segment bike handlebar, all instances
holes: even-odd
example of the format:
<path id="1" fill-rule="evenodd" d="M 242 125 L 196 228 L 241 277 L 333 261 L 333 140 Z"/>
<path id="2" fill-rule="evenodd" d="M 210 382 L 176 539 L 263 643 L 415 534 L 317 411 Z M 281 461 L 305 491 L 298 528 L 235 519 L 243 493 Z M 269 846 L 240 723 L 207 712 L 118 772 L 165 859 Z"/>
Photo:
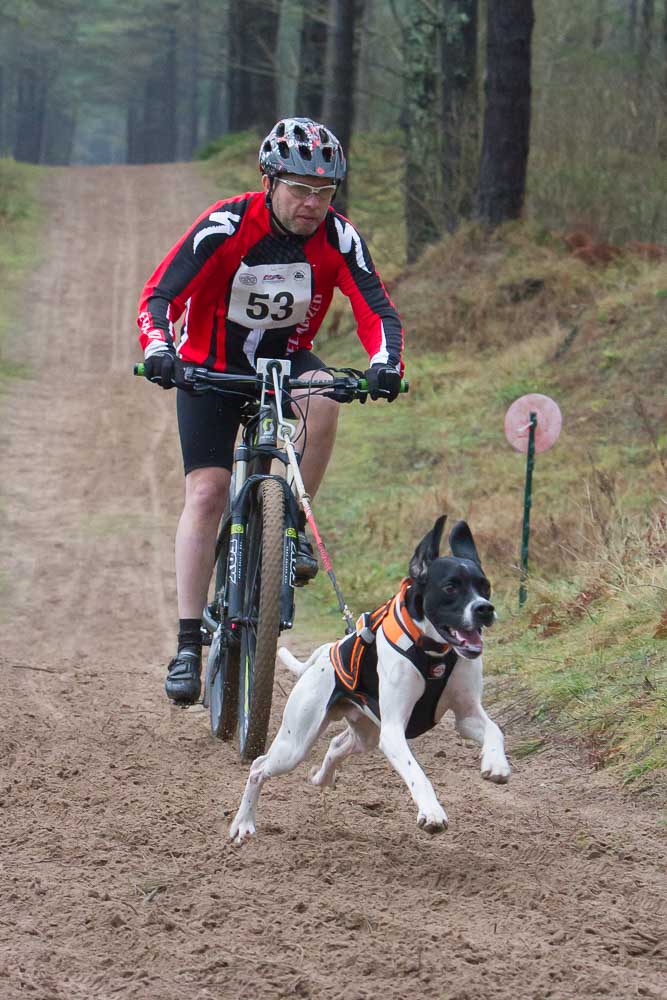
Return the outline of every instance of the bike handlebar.
<path id="1" fill-rule="evenodd" d="M 340 370 L 343 374 L 334 376 L 332 380 L 322 381 L 287 378 L 282 379 L 285 390 L 314 388 L 320 390 L 327 390 L 339 401 L 351 401 L 355 399 L 365 399 L 368 394 L 368 384 L 366 379 L 350 370 Z M 232 384 L 238 386 L 261 386 L 264 382 L 264 376 L 259 374 L 246 375 L 216 372 L 201 367 L 184 365 L 184 381 L 192 386 L 192 390 L 215 389 L 224 391 L 225 382 L 230 389 Z M 145 376 L 144 363 L 134 364 L 134 376 Z M 401 380 L 400 393 L 407 393 L 409 389 L 409 381 Z"/>

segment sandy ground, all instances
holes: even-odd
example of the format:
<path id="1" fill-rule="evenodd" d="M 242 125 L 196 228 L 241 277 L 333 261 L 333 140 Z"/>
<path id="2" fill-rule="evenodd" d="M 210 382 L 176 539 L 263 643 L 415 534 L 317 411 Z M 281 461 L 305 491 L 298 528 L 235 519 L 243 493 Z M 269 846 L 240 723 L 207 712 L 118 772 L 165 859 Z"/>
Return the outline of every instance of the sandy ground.
<path id="1" fill-rule="evenodd" d="M 494 1000 L 666 997 L 665 876 L 657 816 L 650 804 L 631 799 L 576 756 L 553 752 L 516 761 L 510 786 L 490 786 L 479 778 L 476 750 L 464 745 L 447 723 L 416 743 L 418 754 L 450 814 L 450 831 L 434 839 L 420 831 L 408 793 L 378 753 L 346 766 L 335 789 L 324 794 L 307 784 L 307 767 L 266 787 L 259 810 L 259 838 L 240 849 L 229 845 L 225 832 L 247 776 L 233 748 L 211 739 L 204 710 L 172 711 L 162 692 L 163 667 L 172 652 L 175 611 L 171 545 L 182 492 L 172 395 L 132 379 L 129 368 L 137 356 L 133 319 L 138 290 L 163 252 L 213 197 L 193 166 L 53 169 L 45 196 L 42 261 L 31 277 L 13 351 L 33 372 L 1 399 L 0 672 L 4 694 L 0 739 L 0 997 L 75 1000 L 94 998 L 279 998 Z M 275 716 L 293 680 L 280 673 Z M 297 655 L 310 650 L 304 631 L 289 640 Z M 509 752 L 521 733 L 508 731 Z"/>

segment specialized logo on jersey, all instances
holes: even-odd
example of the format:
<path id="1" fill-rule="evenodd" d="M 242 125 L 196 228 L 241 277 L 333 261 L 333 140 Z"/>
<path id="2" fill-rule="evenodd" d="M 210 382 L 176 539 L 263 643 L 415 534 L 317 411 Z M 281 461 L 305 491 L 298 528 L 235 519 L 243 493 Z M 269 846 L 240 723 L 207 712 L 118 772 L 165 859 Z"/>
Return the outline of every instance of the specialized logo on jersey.
<path id="1" fill-rule="evenodd" d="M 196 233 L 193 242 L 193 253 L 196 253 L 199 244 L 207 237 L 213 235 L 222 234 L 230 236 L 234 235 L 242 216 L 228 211 L 214 212 L 209 215 L 209 221 L 219 224 L 208 227 Z"/>
<path id="2" fill-rule="evenodd" d="M 350 252 L 354 245 L 356 260 L 359 267 L 370 273 L 370 269 L 366 263 L 364 256 L 361 238 L 358 233 L 350 223 L 346 222 L 345 225 L 337 216 L 334 221 L 338 235 L 340 253 L 345 254 Z"/>
<path id="3" fill-rule="evenodd" d="M 139 324 L 141 332 L 145 335 L 150 336 L 154 326 L 154 320 L 149 311 L 142 311 L 139 315 Z"/>
<path id="4" fill-rule="evenodd" d="M 304 320 L 296 329 L 297 336 L 308 332 L 310 325 L 310 321 L 314 319 L 318 314 L 324 301 L 322 294 L 315 294 L 312 298 Z M 299 346 L 297 338 L 293 346 L 289 346 L 291 350 L 296 350 Z"/>

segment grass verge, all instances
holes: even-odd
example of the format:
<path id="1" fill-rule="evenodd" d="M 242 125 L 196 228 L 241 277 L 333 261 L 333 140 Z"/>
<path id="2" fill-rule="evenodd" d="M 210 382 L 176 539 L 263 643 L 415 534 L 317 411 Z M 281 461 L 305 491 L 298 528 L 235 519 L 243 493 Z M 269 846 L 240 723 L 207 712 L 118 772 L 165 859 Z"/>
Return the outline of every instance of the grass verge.
<path id="1" fill-rule="evenodd" d="M 532 580 L 533 597 L 527 609 L 514 613 L 489 637 L 490 670 L 529 689 L 525 715 L 543 735 L 535 740 L 534 752 L 553 742 L 578 742 L 595 770 L 610 764 L 618 769 L 626 783 L 645 792 L 667 779 L 667 515 L 659 514 L 640 532 L 632 522 L 618 527 L 605 546 L 600 546 L 597 560 L 579 560 L 573 580 Z"/>
<path id="2" fill-rule="evenodd" d="M 4 342 L 6 334 L 14 319 L 15 309 L 14 304 L 22 285 L 22 280 L 27 269 L 34 264 L 34 253 L 36 245 L 36 233 L 34 225 L 35 205 L 35 192 L 40 172 L 39 168 L 22 164 L 6 158 L 0 160 L 0 282 L 3 288 L 3 308 L 0 314 L 0 389 L 4 380 L 23 374 L 23 369 L 5 356 Z"/>

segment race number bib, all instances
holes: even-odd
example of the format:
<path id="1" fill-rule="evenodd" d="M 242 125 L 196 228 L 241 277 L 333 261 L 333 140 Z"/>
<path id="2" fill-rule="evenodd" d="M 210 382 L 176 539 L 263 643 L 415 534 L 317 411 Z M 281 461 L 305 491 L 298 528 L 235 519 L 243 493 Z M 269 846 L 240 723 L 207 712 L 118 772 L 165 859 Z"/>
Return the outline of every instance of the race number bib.
<path id="1" fill-rule="evenodd" d="M 307 262 L 289 264 L 247 266 L 242 262 L 233 280 L 227 318 L 238 325 L 252 329 L 278 329 L 304 323 L 311 298 L 311 268 Z"/>

